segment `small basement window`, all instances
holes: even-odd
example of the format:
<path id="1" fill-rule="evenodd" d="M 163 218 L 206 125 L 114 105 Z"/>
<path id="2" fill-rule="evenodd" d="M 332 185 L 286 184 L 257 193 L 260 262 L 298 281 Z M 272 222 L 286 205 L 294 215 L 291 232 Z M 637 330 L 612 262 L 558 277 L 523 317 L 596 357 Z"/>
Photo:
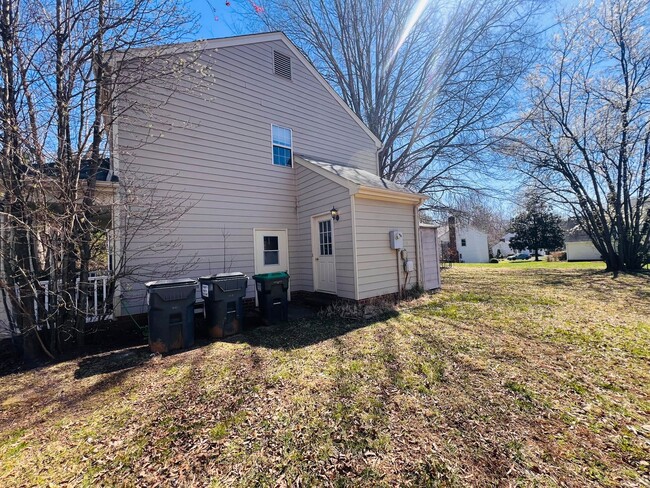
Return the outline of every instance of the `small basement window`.
<path id="1" fill-rule="evenodd" d="M 466 239 L 461 239 L 461 246 L 464 247 L 466 246 Z"/>
<path id="2" fill-rule="evenodd" d="M 292 130 L 288 128 L 285 128 L 273 125 L 272 130 L 273 156 L 273 164 L 276 165 L 290 167 L 292 166 Z"/>
<path id="3" fill-rule="evenodd" d="M 279 76 L 290 80 L 292 79 L 291 62 L 291 58 L 287 55 L 274 50 L 274 73 Z"/>

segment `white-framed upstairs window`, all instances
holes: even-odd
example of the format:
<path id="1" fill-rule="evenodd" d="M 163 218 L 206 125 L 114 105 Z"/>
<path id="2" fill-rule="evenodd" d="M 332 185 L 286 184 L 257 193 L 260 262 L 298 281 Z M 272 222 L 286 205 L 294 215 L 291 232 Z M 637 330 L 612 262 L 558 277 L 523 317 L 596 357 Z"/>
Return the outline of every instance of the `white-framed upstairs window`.
<path id="1" fill-rule="evenodd" d="M 272 135 L 273 157 L 273 164 L 279 166 L 292 167 L 292 130 L 288 128 L 272 125 Z"/>

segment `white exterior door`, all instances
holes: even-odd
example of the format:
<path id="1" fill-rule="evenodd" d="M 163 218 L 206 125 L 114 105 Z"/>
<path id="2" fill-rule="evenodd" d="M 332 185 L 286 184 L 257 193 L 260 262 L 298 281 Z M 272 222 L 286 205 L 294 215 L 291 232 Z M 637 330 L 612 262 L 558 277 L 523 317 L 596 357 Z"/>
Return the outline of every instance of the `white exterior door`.
<path id="1" fill-rule="evenodd" d="M 255 274 L 278 272 L 289 272 L 288 247 L 288 243 L 287 230 L 267 229 L 254 229 Z M 290 299 L 290 288 L 288 294 Z"/>
<path id="2" fill-rule="evenodd" d="M 313 217 L 312 224 L 313 266 L 315 291 L 336 294 L 336 271 L 335 256 L 333 236 L 333 224 L 331 216 L 328 214 L 325 216 Z"/>

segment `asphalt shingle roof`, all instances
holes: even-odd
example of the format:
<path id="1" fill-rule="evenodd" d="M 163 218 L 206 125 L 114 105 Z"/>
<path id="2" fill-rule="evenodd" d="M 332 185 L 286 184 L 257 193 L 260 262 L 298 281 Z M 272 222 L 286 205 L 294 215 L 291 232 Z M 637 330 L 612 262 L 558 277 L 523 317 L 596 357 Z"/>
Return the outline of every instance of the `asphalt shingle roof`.
<path id="1" fill-rule="evenodd" d="M 300 158 L 312 164 L 330 172 L 337 176 L 356 184 L 367 187 L 383 189 L 392 191 L 415 194 L 403 186 L 389 180 L 387 180 L 367 171 L 343 165 L 320 161 L 315 160 L 300 154 Z"/>

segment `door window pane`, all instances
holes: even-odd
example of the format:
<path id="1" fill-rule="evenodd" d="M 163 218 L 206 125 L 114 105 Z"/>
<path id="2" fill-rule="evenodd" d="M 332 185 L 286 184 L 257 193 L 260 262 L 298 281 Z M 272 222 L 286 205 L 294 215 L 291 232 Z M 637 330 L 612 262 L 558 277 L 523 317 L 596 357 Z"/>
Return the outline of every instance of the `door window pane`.
<path id="1" fill-rule="evenodd" d="M 279 264 L 279 240 L 278 236 L 264 236 L 263 240 L 264 246 L 264 265 L 275 265 Z"/>
<path id="2" fill-rule="evenodd" d="M 333 254 L 332 231 L 331 224 L 331 220 L 319 221 L 319 251 L 321 256 L 328 256 Z"/>

